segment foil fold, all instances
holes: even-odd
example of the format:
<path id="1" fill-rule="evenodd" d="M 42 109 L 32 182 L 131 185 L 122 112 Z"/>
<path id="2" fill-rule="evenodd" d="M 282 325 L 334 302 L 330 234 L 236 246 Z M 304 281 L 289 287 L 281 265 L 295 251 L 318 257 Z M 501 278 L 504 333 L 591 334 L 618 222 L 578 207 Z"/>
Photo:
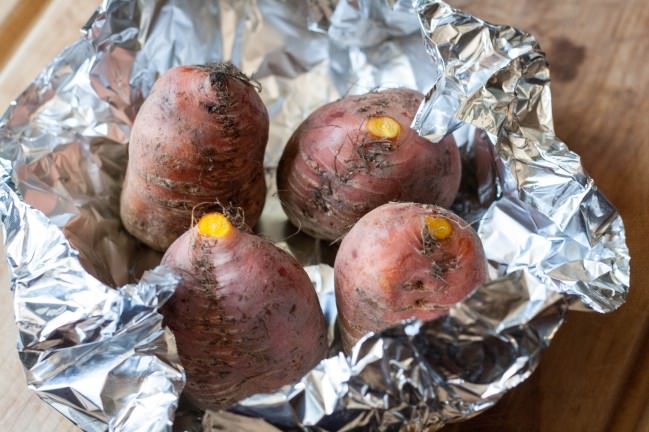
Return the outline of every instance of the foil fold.
<path id="1" fill-rule="evenodd" d="M 436 0 L 312 0 L 215 0 L 207 2 L 147 0 L 106 0 L 86 24 L 82 38 L 55 58 L 0 118 L 0 200 L 3 231 L 19 330 L 18 350 L 31 389 L 84 430 L 172 430 L 213 430 L 434 430 L 479 414 L 533 372 L 569 309 L 611 312 L 624 303 L 629 287 L 629 258 L 622 219 L 580 165 L 580 159 L 554 133 L 548 63 L 534 37 L 510 26 L 493 25 Z M 299 382 L 269 394 L 255 395 L 222 412 L 199 413 L 177 407 L 184 380 L 172 333 L 164 327 L 157 309 L 172 295 L 178 276 L 157 265 L 160 257 L 126 234 L 119 221 L 119 194 L 126 164 L 126 147 L 132 119 L 158 76 L 174 65 L 231 60 L 263 85 L 262 96 L 272 118 L 266 162 L 269 192 L 259 231 L 301 259 L 318 292 L 332 343 L 328 356 Z M 411 321 L 363 338 L 348 357 L 339 351 L 335 326 L 336 314 L 331 263 L 335 248 L 309 238 L 289 225 L 277 199 L 272 175 L 288 136 L 310 111 L 343 95 L 396 86 L 414 87 L 427 95 L 411 126 L 432 141 L 452 132 L 464 159 L 462 189 L 452 209 L 476 227 L 486 249 L 491 280 L 452 308 L 447 316 L 429 322 Z"/>
<path id="2" fill-rule="evenodd" d="M 72 249 L 60 230 L 43 215 L 22 202 L 6 184 L 1 184 L 0 191 L 3 235 L 14 294 L 14 312 L 19 332 L 17 345 L 26 374 L 28 387 L 37 391 L 42 398 L 85 430 L 104 431 L 108 422 L 111 430 L 170 430 L 178 397 L 184 384 L 184 373 L 177 356 L 174 339 L 170 331 L 162 327 L 162 318 L 156 309 L 171 296 L 179 278 L 168 270 L 160 268 L 146 273 L 137 285 L 128 285 L 116 290 L 104 285 L 84 270 L 80 263 L 77 252 Z"/>

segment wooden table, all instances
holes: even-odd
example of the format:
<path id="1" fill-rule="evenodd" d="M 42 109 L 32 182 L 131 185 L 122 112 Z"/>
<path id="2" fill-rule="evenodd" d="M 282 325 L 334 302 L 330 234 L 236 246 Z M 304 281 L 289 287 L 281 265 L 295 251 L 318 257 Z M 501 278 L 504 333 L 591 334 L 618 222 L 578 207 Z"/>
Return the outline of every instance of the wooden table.
<path id="1" fill-rule="evenodd" d="M 80 28 L 88 19 L 99 4 L 99 0 L 0 0 L 0 111 L 4 111 L 9 104 L 63 48 L 80 37 Z M 0 432 L 70 432 L 80 430 L 27 389 L 24 373 L 16 352 L 16 327 L 13 319 L 12 296 L 5 282 L 7 276 L 4 255 L 0 268 Z"/>
<path id="2" fill-rule="evenodd" d="M 617 312 L 607 315 L 572 313 L 545 354 L 538 370 L 528 381 L 512 391 L 492 410 L 467 422 L 445 428 L 449 431 L 585 431 L 592 432 L 626 431 L 649 432 L 649 268 L 649 202 L 649 155 L 649 6 L 645 0 L 455 0 L 453 4 L 467 9 L 494 22 L 507 23 L 526 29 L 538 37 L 550 60 L 553 80 L 554 114 L 558 135 L 582 157 L 583 164 L 624 217 L 632 260 L 631 293 L 627 303 Z M 0 106 L 6 106 L 60 49 L 78 37 L 78 29 L 91 14 L 97 2 L 91 0 L 75 1 L 1 0 L 0 17 Z M 72 431 L 76 429 L 26 389 L 23 375 L 15 350 L 15 327 L 12 320 L 11 297 L 6 288 L 0 291 L 0 395 L 0 431 Z"/>

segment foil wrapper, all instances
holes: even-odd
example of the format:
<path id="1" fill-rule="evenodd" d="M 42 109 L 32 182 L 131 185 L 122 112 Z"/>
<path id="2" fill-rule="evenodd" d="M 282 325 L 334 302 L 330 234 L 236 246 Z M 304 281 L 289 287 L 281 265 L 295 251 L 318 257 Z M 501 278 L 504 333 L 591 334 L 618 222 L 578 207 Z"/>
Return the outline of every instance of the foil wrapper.
<path id="1" fill-rule="evenodd" d="M 508 26 L 492 25 L 435 0 L 309 0 L 206 1 L 110 0 L 103 3 L 83 29 L 83 38 L 63 51 L 10 106 L 0 120 L 0 156 L 2 227 L 19 331 L 18 349 L 29 387 L 84 430 L 171 430 L 175 418 L 177 430 L 208 430 L 433 430 L 480 413 L 532 373 L 560 325 L 568 309 L 610 312 L 624 303 L 629 287 L 629 258 L 622 219 L 580 165 L 579 157 L 555 136 L 552 119 L 549 68 L 543 52 L 532 35 Z M 486 249 L 491 279 L 454 307 L 447 316 L 428 322 L 410 321 L 362 339 L 347 357 L 336 347 L 332 260 L 336 249 L 296 232 L 288 223 L 271 186 L 259 231 L 296 254 L 311 275 L 330 326 L 331 354 L 300 381 L 271 394 L 255 395 L 220 413 L 175 412 L 184 381 L 172 334 L 162 326 L 157 308 L 171 296 L 178 279 L 170 270 L 156 266 L 161 256 L 135 242 L 121 227 L 117 205 L 126 164 L 128 135 L 133 118 L 157 77 L 172 66 L 230 60 L 262 84 L 262 96 L 272 117 L 266 162 L 269 186 L 286 138 L 311 110 L 342 95 L 395 86 L 411 87 L 426 94 L 412 126 L 431 141 L 452 132 L 464 158 L 462 187 L 453 209 L 476 227 Z"/>

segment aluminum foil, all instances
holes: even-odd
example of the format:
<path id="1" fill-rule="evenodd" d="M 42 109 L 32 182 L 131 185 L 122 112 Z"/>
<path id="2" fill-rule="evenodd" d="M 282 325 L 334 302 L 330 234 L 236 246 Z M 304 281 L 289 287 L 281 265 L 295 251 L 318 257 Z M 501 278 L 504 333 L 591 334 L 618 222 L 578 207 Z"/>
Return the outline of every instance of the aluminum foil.
<path id="1" fill-rule="evenodd" d="M 569 309 L 609 312 L 623 304 L 629 287 L 629 258 L 622 220 L 580 165 L 579 157 L 555 136 L 551 114 L 550 77 L 545 55 L 531 35 L 508 26 L 495 26 L 434 0 L 304 0 L 211 1 L 113 0 L 104 2 L 83 29 L 83 38 L 63 51 L 10 106 L 0 121 L 0 161 L 2 224 L 19 334 L 18 349 L 31 388 L 84 430 L 170 430 L 175 417 L 177 430 L 278 430 L 300 428 L 319 430 L 433 430 L 480 413 L 532 373 Z M 118 199 L 126 163 L 126 149 L 131 121 L 158 75 L 174 65 L 230 60 L 263 84 L 262 96 L 272 116 L 266 164 L 269 183 L 287 137 L 313 108 L 344 95 L 383 87 L 406 86 L 427 93 L 412 126 L 431 140 L 453 132 L 463 156 L 462 189 L 452 208 L 476 227 L 484 243 L 492 279 L 450 310 L 449 316 L 428 322 L 411 321 L 361 340 L 349 357 L 337 350 L 331 262 L 336 248 L 298 233 L 288 224 L 271 187 L 259 231 L 287 248 L 305 264 L 317 288 L 330 326 L 331 354 L 299 382 L 272 394 L 254 395 L 225 412 L 203 414 L 181 409 L 174 414 L 184 379 L 172 335 L 162 327 L 157 308 L 172 294 L 177 278 L 167 269 L 155 267 L 160 257 L 125 234 L 118 217 Z"/>

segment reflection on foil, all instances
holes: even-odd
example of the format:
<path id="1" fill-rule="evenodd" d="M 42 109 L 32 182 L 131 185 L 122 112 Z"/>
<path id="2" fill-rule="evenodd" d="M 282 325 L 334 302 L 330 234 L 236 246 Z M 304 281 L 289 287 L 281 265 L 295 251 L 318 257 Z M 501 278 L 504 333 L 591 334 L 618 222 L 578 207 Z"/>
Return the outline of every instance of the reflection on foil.
<path id="1" fill-rule="evenodd" d="M 173 336 L 169 330 L 162 327 L 162 318 L 156 309 L 173 294 L 178 277 L 161 268 L 145 273 L 138 283 L 115 290 L 101 283 L 82 268 L 77 252 L 70 247 L 59 228 L 19 199 L 4 183 L 0 190 L 0 204 L 2 208 L 2 223 L 7 257 L 11 268 L 15 315 L 19 330 L 18 347 L 25 368 L 29 387 L 37 391 L 43 398 L 86 430 L 104 430 L 106 422 L 115 430 L 162 429 L 169 424 L 184 382 L 184 374 L 177 355 Z"/>
<path id="2" fill-rule="evenodd" d="M 180 430 L 276 430 L 311 427 L 317 430 L 433 430 L 480 413 L 532 373 L 569 309 L 612 311 L 624 302 L 629 286 L 629 259 L 622 220 L 580 165 L 580 159 L 554 135 L 547 61 L 533 36 L 508 26 L 495 26 L 434 0 L 309 0 L 206 1 L 110 0 L 103 3 L 84 28 L 84 36 L 53 60 L 0 118 L 0 199 L 6 252 L 12 275 L 20 353 L 30 388 L 85 430 L 170 430 L 173 419 Z M 294 385 L 248 398 L 226 412 L 197 413 L 183 407 L 174 415 L 184 380 L 172 336 L 163 326 L 156 308 L 172 294 L 177 278 L 163 268 L 155 268 L 160 258 L 126 233 L 119 222 L 118 202 L 127 158 L 126 147 L 132 119 L 158 76 L 174 65 L 231 60 L 263 85 L 262 97 L 272 117 L 267 155 L 268 201 L 257 231 L 291 251 L 305 265 L 316 287 L 329 324 L 330 356 Z M 452 308 L 448 316 L 429 322 L 413 321 L 364 338 L 348 358 L 337 350 L 332 264 L 337 246 L 310 239 L 287 222 L 274 190 L 274 168 L 293 129 L 315 108 L 347 94 L 394 86 L 414 87 L 427 95 L 412 125 L 421 135 L 436 139 L 451 131 L 460 147 L 463 164 L 462 190 L 452 208 L 476 227 L 488 253 L 491 281 Z"/>

